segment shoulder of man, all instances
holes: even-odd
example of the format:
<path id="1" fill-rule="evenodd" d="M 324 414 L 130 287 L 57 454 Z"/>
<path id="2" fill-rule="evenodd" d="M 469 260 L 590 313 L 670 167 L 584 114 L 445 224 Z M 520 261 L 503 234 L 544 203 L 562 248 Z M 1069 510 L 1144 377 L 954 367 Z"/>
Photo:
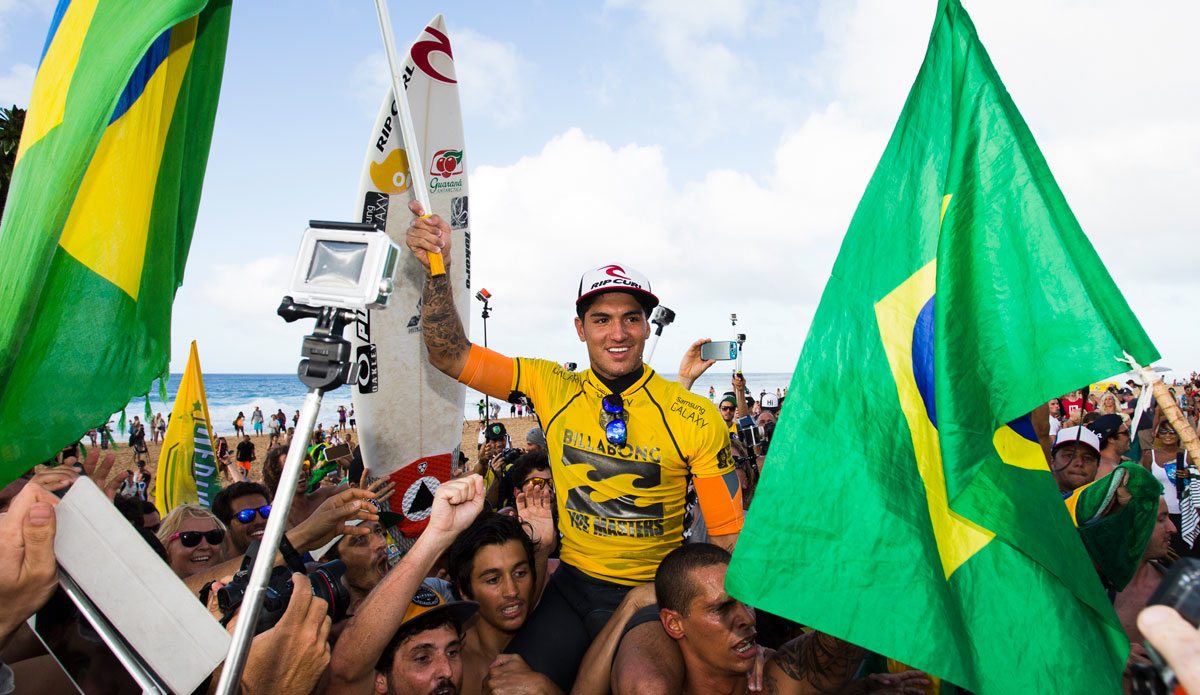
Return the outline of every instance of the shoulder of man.
<path id="1" fill-rule="evenodd" d="M 666 379 L 656 373 L 647 384 L 647 388 L 663 410 L 664 416 L 673 427 L 677 424 L 685 431 L 693 431 L 699 433 L 706 433 L 709 427 L 723 428 L 723 422 L 717 406 L 705 396 L 692 393 L 677 382 Z"/>
<path id="2" fill-rule="evenodd" d="M 566 387 L 572 390 L 577 389 L 581 383 L 583 375 L 579 372 L 569 371 L 556 362 L 543 359 L 519 357 L 514 359 L 516 390 L 531 397 L 539 390 L 535 385 L 550 392 Z"/>

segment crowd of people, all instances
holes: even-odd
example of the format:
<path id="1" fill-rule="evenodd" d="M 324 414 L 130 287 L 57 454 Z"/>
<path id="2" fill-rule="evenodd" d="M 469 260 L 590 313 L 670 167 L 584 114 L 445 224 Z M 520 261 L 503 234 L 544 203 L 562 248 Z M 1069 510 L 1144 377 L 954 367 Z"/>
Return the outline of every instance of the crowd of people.
<path id="1" fill-rule="evenodd" d="M 352 440 L 353 410 L 339 410 L 338 428 L 315 431 L 287 518 L 276 564 L 296 571 L 285 613 L 255 637 L 241 680 L 244 692 L 310 693 L 889 693 L 961 692 L 955 686 L 827 634 L 751 607 L 726 592 L 723 581 L 787 394 L 747 391 L 744 379 L 735 375 L 726 394 L 695 395 L 689 389 L 714 361 L 700 359 L 702 339 L 688 347 L 676 381 L 665 380 L 641 361 L 656 299 L 646 278 L 629 266 L 608 265 L 583 273 L 575 301 L 575 328 L 588 349 L 590 368 L 579 372 L 550 361 L 504 356 L 467 340 L 445 275 L 429 275 L 424 289 L 422 330 L 432 366 L 490 397 L 535 412 L 539 426 L 516 444 L 502 422 L 484 422 L 477 450 L 435 489 L 423 530 L 405 537 L 396 530 L 394 481 L 372 478 Z M 231 478 L 208 507 L 184 503 L 160 518 L 137 478 L 109 475 L 113 457 L 95 448 L 56 467 L 39 467 L 0 492 L 0 660 L 6 664 L 0 685 L 35 683 L 49 692 L 70 691 L 55 662 L 41 658 L 24 619 L 64 602 L 56 593 L 53 548 L 55 496 L 84 475 L 94 478 L 137 532 L 223 625 L 238 617 L 220 598 L 265 532 L 293 433 L 281 411 L 265 419 L 256 407 L 249 424 L 278 430 L 263 456 L 261 480 L 248 475 L 258 454 L 238 415 L 238 444 L 216 443 Z M 1171 609 L 1145 607 L 1170 560 L 1196 552 L 1179 531 L 1196 517 L 1187 481 L 1199 474 L 1179 442 L 1178 421 L 1154 407 L 1133 423 L 1141 384 L 1093 392 L 1084 389 L 1053 400 L 1033 415 L 1051 472 L 1083 534 L 1092 521 L 1151 504 L 1150 513 L 1129 514 L 1128 531 L 1106 542 L 1128 544 L 1128 563 L 1093 557 L 1133 647 L 1129 667 L 1151 663 L 1142 641 L 1151 640 L 1197 693 L 1200 666 L 1179 657 L 1200 640 Z M 414 206 L 407 245 L 425 266 L 432 251 L 450 261 L 449 226 Z M 117 660 L 93 648 L 86 665 L 88 692 L 136 692 Z M 1199 379 L 1180 388 L 1179 404 L 1194 433 Z M 313 596 L 313 581 L 336 583 L 329 600 Z M 76 643 L 64 640 L 51 646 L 81 660 Z"/>

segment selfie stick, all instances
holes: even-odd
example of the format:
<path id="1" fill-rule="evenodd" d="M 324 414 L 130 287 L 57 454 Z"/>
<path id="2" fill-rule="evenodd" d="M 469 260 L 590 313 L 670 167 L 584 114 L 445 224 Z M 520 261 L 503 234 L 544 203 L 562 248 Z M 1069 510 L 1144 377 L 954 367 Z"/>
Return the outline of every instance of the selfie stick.
<path id="1" fill-rule="evenodd" d="M 323 393 L 347 383 L 355 365 L 350 359 L 351 345 L 341 334 L 347 323 L 355 320 L 355 311 L 330 307 L 313 307 L 294 303 L 291 297 L 285 297 L 276 312 L 289 323 L 302 318 L 317 318 L 315 331 L 304 338 L 298 376 L 309 389 L 303 404 L 272 505 L 273 512 L 269 518 L 253 566 L 218 686 L 219 695 L 234 695 L 240 686 L 241 675 L 255 630 L 266 587 L 284 531 L 311 435 L 321 404 Z"/>
<path id="2" fill-rule="evenodd" d="M 666 326 L 673 322 L 676 313 L 660 304 L 654 311 L 650 320 L 657 327 L 649 339 L 646 347 L 644 351 L 643 363 L 649 364 L 660 336 Z"/>
<path id="3" fill-rule="evenodd" d="M 378 18 L 391 77 L 393 98 L 398 111 L 405 153 L 409 167 L 409 180 L 416 199 L 420 204 L 425 213 L 422 218 L 428 218 L 433 214 L 422 168 L 422 161 L 404 84 L 401 75 L 401 65 L 397 58 L 391 22 L 387 7 L 387 0 L 375 0 Z M 446 274 L 441 253 L 428 252 L 431 277 Z"/>

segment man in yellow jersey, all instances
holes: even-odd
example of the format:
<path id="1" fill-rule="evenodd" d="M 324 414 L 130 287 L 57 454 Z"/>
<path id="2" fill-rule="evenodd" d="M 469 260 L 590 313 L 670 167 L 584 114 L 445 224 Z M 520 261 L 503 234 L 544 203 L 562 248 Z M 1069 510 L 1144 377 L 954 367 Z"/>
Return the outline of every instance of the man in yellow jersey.
<path id="1" fill-rule="evenodd" d="M 732 550 L 743 521 L 741 490 L 730 450 L 728 430 L 712 402 L 658 376 L 642 362 L 642 351 L 650 333 L 648 316 L 658 302 L 646 278 L 631 267 L 613 264 L 585 272 L 577 291 L 575 329 L 589 351 L 590 369 L 571 373 L 552 361 L 506 357 L 468 341 L 455 311 L 448 275 L 431 276 L 424 287 L 422 329 L 430 363 L 444 373 L 484 393 L 501 399 L 529 398 L 546 437 L 560 520 L 562 565 L 549 581 L 538 607 L 505 651 L 520 654 L 533 669 L 549 676 L 565 691 L 569 688 L 584 652 L 631 587 L 653 580 L 659 562 L 684 541 L 689 484 L 693 485 L 712 542 Z M 421 220 L 421 207 L 415 202 L 409 206 L 417 216 L 407 231 L 407 243 L 416 258 L 428 267 L 428 252 L 441 252 L 449 262 L 450 225 L 436 216 Z"/>

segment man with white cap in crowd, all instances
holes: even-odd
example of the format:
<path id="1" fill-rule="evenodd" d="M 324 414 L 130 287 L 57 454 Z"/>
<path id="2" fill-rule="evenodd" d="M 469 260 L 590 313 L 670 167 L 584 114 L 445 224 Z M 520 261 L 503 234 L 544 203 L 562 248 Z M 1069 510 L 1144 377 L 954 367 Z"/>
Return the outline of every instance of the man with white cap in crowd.
<path id="1" fill-rule="evenodd" d="M 1051 471 L 1060 491 L 1065 495 L 1095 480 L 1101 456 L 1099 437 L 1085 426 L 1075 426 L 1060 429 L 1055 438 L 1051 453 Z"/>
<path id="2" fill-rule="evenodd" d="M 681 544 L 688 521 L 687 488 L 692 481 L 712 541 L 731 550 L 743 523 L 741 489 L 729 447 L 728 430 L 713 425 L 721 421 L 713 403 L 659 376 L 643 363 L 643 350 L 650 333 L 649 314 L 659 303 L 644 275 L 627 265 L 607 264 L 582 274 L 575 298 L 577 336 L 587 347 L 591 367 L 583 372 L 568 371 L 555 361 L 508 357 L 468 341 L 455 308 L 448 276 L 431 274 L 424 286 L 422 330 L 430 363 L 442 372 L 490 396 L 511 401 L 527 396 L 544 426 L 557 498 L 562 563 L 545 588 L 540 604 L 506 651 L 521 655 L 533 669 L 551 677 L 563 690 L 569 689 L 585 651 L 632 586 L 652 581 L 660 560 Z M 419 203 L 409 204 L 416 217 L 407 231 L 407 245 L 417 260 L 429 268 L 428 253 L 441 253 L 449 264 L 450 225 L 435 215 L 425 219 Z"/>

